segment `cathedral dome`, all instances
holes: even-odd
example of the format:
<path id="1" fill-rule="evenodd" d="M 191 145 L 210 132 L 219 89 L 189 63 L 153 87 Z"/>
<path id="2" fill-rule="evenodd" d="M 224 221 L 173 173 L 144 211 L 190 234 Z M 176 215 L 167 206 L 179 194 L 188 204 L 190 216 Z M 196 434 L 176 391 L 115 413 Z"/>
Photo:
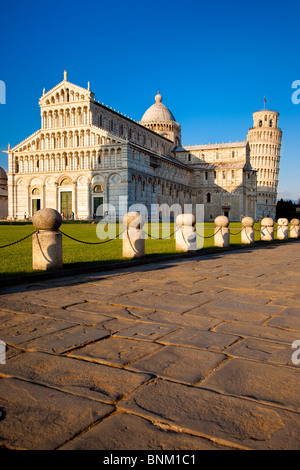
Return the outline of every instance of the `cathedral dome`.
<path id="1" fill-rule="evenodd" d="M 6 179 L 7 181 L 7 175 L 5 171 L 1 166 L 0 169 L 0 179 Z"/>
<path id="2" fill-rule="evenodd" d="M 143 116 L 141 120 L 141 123 L 150 122 L 155 122 L 176 121 L 175 117 L 173 115 L 167 107 L 163 104 L 162 103 L 162 97 L 160 93 L 159 91 L 155 97 L 155 103 L 147 109 Z"/>

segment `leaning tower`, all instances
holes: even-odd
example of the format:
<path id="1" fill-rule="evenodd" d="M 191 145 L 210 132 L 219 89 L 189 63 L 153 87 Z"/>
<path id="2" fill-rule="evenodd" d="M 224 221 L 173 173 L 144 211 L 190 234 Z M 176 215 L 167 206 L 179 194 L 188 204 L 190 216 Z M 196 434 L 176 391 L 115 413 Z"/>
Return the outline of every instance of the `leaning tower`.
<path id="1" fill-rule="evenodd" d="M 249 129 L 248 136 L 248 140 L 250 147 L 250 161 L 252 166 L 257 172 L 257 216 L 268 217 L 275 219 L 276 209 L 277 190 L 279 169 L 280 153 L 282 132 L 278 127 L 278 121 L 279 113 L 276 111 L 264 110 L 253 112 L 253 119 L 254 123 L 253 127 Z"/>

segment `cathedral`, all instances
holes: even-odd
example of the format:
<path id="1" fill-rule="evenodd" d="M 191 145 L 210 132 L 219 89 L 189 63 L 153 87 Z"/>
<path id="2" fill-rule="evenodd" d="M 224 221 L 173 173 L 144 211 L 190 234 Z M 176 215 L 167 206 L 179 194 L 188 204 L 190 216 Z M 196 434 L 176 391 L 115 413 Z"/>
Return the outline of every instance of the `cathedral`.
<path id="1" fill-rule="evenodd" d="M 281 131 L 278 127 L 278 112 L 264 109 L 253 113 L 253 127 L 249 129 L 247 140 L 239 142 L 186 146 L 181 143 L 181 127 L 170 110 L 164 105 L 162 95 L 158 92 L 153 103 L 145 112 L 140 121 L 136 121 L 96 100 L 89 83 L 86 89 L 68 81 L 65 71 L 64 80 L 46 93 L 45 89 L 39 101 L 41 116 L 41 128 L 12 148 L 8 147 L 8 220 L 31 218 L 38 209 L 49 207 L 57 210 L 67 219 L 84 220 L 103 216 L 112 211 L 118 220 L 135 204 L 143 204 L 147 209 L 149 219 L 154 206 L 158 208 L 158 214 L 163 213 L 163 207 L 178 205 L 183 209 L 187 203 L 194 209 L 197 204 L 203 204 L 205 220 L 209 221 L 220 215 L 226 215 L 232 221 L 238 221 L 244 216 L 275 216 L 281 140 Z"/>

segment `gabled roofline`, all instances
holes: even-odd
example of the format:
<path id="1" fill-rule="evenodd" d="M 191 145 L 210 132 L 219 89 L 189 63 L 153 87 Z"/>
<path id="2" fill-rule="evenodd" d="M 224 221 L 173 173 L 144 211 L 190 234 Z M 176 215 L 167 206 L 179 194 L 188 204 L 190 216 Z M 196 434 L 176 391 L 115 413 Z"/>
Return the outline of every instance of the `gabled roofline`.
<path id="1" fill-rule="evenodd" d="M 94 97 L 94 93 L 87 89 L 66 80 L 62 80 L 62 81 L 49 90 L 48 92 L 44 94 L 40 97 L 39 102 L 43 99 L 47 97 L 48 95 L 53 93 L 53 92 L 64 84 L 68 84 L 68 85 L 76 88 L 77 89 L 90 93 L 91 96 Z"/>

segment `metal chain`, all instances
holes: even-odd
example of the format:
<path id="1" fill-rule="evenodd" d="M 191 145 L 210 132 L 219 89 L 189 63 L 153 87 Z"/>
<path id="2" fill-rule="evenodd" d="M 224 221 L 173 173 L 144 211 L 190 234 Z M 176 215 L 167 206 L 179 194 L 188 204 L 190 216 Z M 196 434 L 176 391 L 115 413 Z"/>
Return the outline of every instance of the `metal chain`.
<path id="1" fill-rule="evenodd" d="M 61 232 L 61 233 L 68 238 L 73 240 L 77 242 L 85 244 L 98 245 L 102 244 L 107 243 L 116 239 L 126 231 L 125 229 L 123 232 L 119 233 L 116 237 L 105 240 L 101 242 L 91 242 L 75 239 L 77 238 L 71 237 L 72 236 L 65 234 L 67 233 Z"/>
<path id="2" fill-rule="evenodd" d="M 222 227 L 220 227 L 217 231 L 210 236 L 208 236 L 206 237 L 201 235 L 196 231 L 197 236 L 201 237 L 199 238 L 208 239 L 214 237 L 214 235 L 215 235 L 220 231 Z"/>
<path id="3" fill-rule="evenodd" d="M 180 225 L 174 232 L 166 237 L 156 237 L 152 235 L 151 235 L 144 231 L 144 233 L 148 236 L 153 239 L 162 240 L 170 238 L 177 232 L 180 227 Z"/>
<path id="4" fill-rule="evenodd" d="M 244 226 L 239 232 L 235 233 L 230 233 L 235 236 L 235 235 L 239 235 L 245 228 Z"/>
<path id="5" fill-rule="evenodd" d="M 35 233 L 37 233 L 37 231 L 35 231 L 33 232 L 19 240 L 16 241 L 8 244 L 6 245 L 0 246 L 0 250 L 2 248 L 5 248 L 16 244 L 21 242 L 26 239 L 30 237 Z"/>

